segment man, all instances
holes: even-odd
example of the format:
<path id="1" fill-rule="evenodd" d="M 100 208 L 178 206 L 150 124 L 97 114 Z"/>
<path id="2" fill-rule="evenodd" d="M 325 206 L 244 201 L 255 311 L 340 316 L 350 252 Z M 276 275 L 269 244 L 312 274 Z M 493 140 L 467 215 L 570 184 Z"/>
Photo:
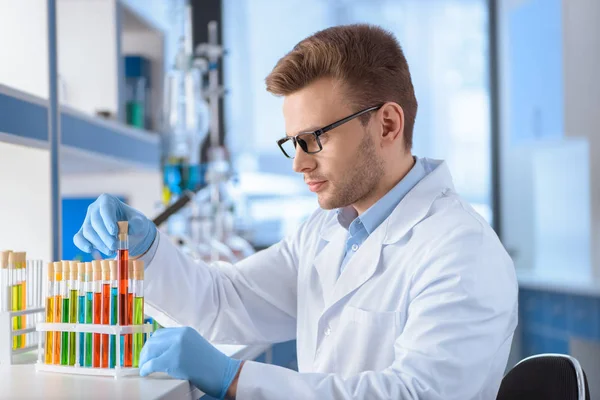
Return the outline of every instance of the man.
<path id="1" fill-rule="evenodd" d="M 146 260 L 146 302 L 152 316 L 166 316 L 189 328 L 162 329 L 153 335 L 141 353 L 141 376 L 162 370 L 178 378 L 187 379 L 211 396 L 244 399 L 494 399 L 505 368 L 517 319 L 517 287 L 513 264 L 492 229 L 454 190 L 446 163 L 412 156 L 411 147 L 417 105 L 407 63 L 395 37 L 379 28 L 365 24 L 328 28 L 304 40 L 279 61 L 267 79 L 267 91 L 284 97 L 285 137 L 277 142 L 312 191 L 317 194 L 320 207 L 291 237 L 235 265 L 219 267 L 196 263 L 187 258 L 140 213 L 104 194 L 92 205 L 74 243 L 86 252 L 94 247 L 110 255 L 116 246 L 116 220 L 130 220 L 131 254 Z M 298 372 L 250 361 L 242 363 L 223 355 L 209 343 L 274 343 L 297 338 Z"/>

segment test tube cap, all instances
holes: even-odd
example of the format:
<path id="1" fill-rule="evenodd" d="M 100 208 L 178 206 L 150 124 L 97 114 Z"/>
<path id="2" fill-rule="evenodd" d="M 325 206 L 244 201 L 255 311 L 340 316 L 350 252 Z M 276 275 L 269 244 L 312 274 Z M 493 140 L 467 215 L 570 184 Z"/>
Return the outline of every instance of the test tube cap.
<path id="1" fill-rule="evenodd" d="M 10 252 L 8 255 L 8 261 L 9 265 L 11 268 L 15 268 L 15 263 L 18 262 L 18 254 L 15 252 Z"/>
<path id="2" fill-rule="evenodd" d="M 49 262 L 47 265 L 47 276 L 48 280 L 53 281 L 55 278 L 55 274 L 54 276 L 55 271 L 54 268 L 54 264 L 53 262 Z"/>
<path id="3" fill-rule="evenodd" d="M 87 281 L 91 281 L 93 276 L 94 271 L 94 267 L 93 267 L 91 262 L 86 262 L 85 265 L 85 280 Z"/>
<path id="4" fill-rule="evenodd" d="M 64 277 L 65 280 L 69 279 L 70 269 L 70 262 L 68 261 L 63 260 L 62 263 L 62 271 L 65 276 Z"/>
<path id="5" fill-rule="evenodd" d="M 73 280 L 77 280 L 78 274 L 78 262 L 76 261 L 70 261 L 70 279 Z"/>
<path id="6" fill-rule="evenodd" d="M 80 261 L 77 265 L 78 274 L 79 276 L 79 280 L 83 281 L 85 278 L 85 273 L 86 269 L 85 267 L 85 263 L 81 262 Z"/>
<path id="7" fill-rule="evenodd" d="M 128 262 L 128 272 L 130 279 L 133 277 L 134 265 L 134 260 L 129 259 Z"/>
<path id="8" fill-rule="evenodd" d="M 108 260 L 102 260 L 101 265 L 102 263 L 102 279 L 105 280 L 109 280 L 110 278 L 110 261 Z"/>
<path id="9" fill-rule="evenodd" d="M 54 262 L 54 272 L 57 273 L 62 273 L 62 262 L 58 261 L 59 262 Z"/>
<path id="10" fill-rule="evenodd" d="M 144 262 L 141 260 L 135 260 L 134 259 L 133 264 L 134 271 L 133 272 L 135 281 L 136 280 L 143 280 L 144 278 Z"/>
<path id="11" fill-rule="evenodd" d="M 128 222 L 126 221 L 119 221 L 117 222 L 118 226 L 118 236 L 120 241 L 122 241 L 126 240 L 128 232 Z"/>
<path id="12" fill-rule="evenodd" d="M 0 268 L 6 269 L 8 267 L 9 253 L 10 255 L 11 251 L 1 251 L 0 254 Z"/>
<path id="13" fill-rule="evenodd" d="M 118 278 L 118 263 L 116 260 L 112 260 L 109 262 L 110 266 L 110 279 L 113 280 L 117 280 Z"/>

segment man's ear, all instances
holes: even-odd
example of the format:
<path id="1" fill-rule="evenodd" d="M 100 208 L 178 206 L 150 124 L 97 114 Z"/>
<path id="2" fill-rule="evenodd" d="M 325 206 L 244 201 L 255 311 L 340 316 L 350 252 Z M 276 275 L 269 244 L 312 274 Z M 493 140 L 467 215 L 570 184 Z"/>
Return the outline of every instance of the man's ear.
<path id="1" fill-rule="evenodd" d="M 404 122 L 405 122 L 403 109 L 397 103 L 389 102 L 383 105 L 379 112 L 381 116 L 380 119 L 382 128 L 381 135 L 381 141 L 382 145 L 388 142 L 392 142 L 396 140 L 403 140 L 404 132 Z"/>

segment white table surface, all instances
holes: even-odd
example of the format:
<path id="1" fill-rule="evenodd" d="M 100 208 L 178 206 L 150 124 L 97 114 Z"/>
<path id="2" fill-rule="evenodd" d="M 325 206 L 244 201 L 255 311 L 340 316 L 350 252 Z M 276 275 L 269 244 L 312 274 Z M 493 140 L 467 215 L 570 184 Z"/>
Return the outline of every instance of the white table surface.
<path id="1" fill-rule="evenodd" d="M 135 377 L 126 377 L 117 379 L 110 377 L 99 377 L 74 375 L 46 372 L 36 372 L 34 363 L 36 359 L 35 354 L 30 353 L 19 356 L 16 365 L 0 365 L 0 399 L 109 399 L 113 400 L 122 399 L 132 399 L 197 400 L 204 394 L 186 381 L 173 379 L 164 374 L 153 374 L 147 378 Z M 224 345 L 216 347 L 226 354 L 233 357 L 243 359 L 253 359 L 268 349 L 269 345 L 253 346 L 242 346 Z"/>

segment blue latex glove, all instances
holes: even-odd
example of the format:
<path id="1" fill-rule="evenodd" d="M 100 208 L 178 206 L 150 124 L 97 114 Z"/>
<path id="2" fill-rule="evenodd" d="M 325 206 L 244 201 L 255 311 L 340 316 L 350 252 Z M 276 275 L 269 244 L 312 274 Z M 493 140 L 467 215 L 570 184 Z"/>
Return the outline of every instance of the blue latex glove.
<path id="1" fill-rule="evenodd" d="M 146 376 L 155 372 L 165 372 L 173 378 L 188 380 L 199 389 L 210 396 L 223 399 L 229 387 L 236 375 L 240 367 L 241 361 L 233 359 L 220 352 L 193 329 L 188 327 L 180 328 L 163 328 L 156 331 L 145 344 L 140 355 L 140 376 Z"/>
<path id="2" fill-rule="evenodd" d="M 156 226 L 146 217 L 141 213 L 125 204 L 115 197 L 103 193 L 96 201 L 89 206 L 82 226 L 73 239 L 74 244 L 81 250 L 90 254 L 94 248 L 109 256 L 115 256 L 118 244 L 118 228 L 117 221 L 129 221 L 129 251 L 130 257 L 136 257 L 145 253 L 150 247 L 156 236 Z"/>

